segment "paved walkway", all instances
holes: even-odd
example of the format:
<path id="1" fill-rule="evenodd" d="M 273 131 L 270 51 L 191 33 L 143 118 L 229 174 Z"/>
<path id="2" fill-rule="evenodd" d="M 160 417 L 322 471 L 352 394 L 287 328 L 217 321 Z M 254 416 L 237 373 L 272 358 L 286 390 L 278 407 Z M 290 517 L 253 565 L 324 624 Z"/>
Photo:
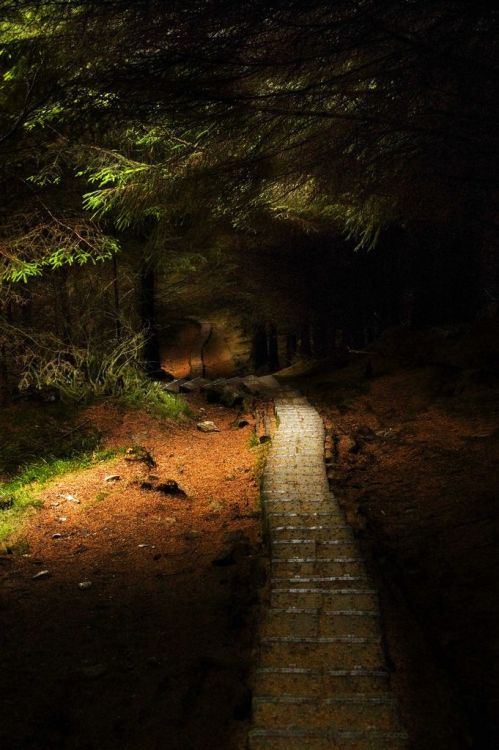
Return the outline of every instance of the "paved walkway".
<path id="1" fill-rule="evenodd" d="M 271 553 L 271 583 L 270 606 L 261 630 L 259 664 L 256 671 L 253 707 L 253 727 L 249 736 L 249 750 L 406 750 L 406 736 L 401 727 L 395 700 L 389 689 L 380 636 L 377 597 L 369 581 L 352 532 L 329 488 L 324 463 L 324 429 L 320 416 L 307 400 L 289 390 L 275 400 L 279 426 L 271 448 L 264 475 L 265 516 Z"/>

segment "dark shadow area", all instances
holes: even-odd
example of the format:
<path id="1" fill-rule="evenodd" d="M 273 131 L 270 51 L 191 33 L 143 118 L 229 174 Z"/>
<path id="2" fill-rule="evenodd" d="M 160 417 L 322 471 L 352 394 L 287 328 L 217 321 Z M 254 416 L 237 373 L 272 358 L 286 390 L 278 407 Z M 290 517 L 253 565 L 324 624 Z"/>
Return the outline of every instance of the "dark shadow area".
<path id="1" fill-rule="evenodd" d="M 333 487 L 359 537 L 380 592 L 388 653 L 394 669 L 393 681 L 415 748 L 496 748 L 498 735 L 499 667 L 497 646 L 499 586 L 496 573 L 498 565 L 499 510 L 497 504 L 497 478 L 492 468 L 499 460 L 499 411 L 497 366 L 491 363 L 497 346 L 483 344 L 497 327 L 486 321 L 453 333 L 449 340 L 432 349 L 435 335 L 405 331 L 403 344 L 396 334 L 388 336 L 342 371 L 313 377 L 313 385 L 300 382 L 333 425 L 336 449 L 333 458 Z M 372 365 L 366 377 L 366 362 Z"/>
<path id="2" fill-rule="evenodd" d="M 0 431 L 1 441 L 0 464 L 0 475 L 8 476 L 16 473 L 19 469 L 35 462 L 58 458 L 68 458 L 81 453 L 94 450 L 99 444 L 100 436 L 97 430 L 82 416 L 82 412 L 75 404 L 59 403 L 45 403 L 38 393 L 21 395 L 14 406 L 0 408 Z"/>
<path id="3" fill-rule="evenodd" d="M 30 577 L 41 569 L 36 560 L 1 561 L 9 576 L 2 598 L 1 627 L 2 683 L 8 688 L 2 699 L 1 736 L 2 746 L 25 750 L 123 748 L 154 750 L 167 746 L 176 750 L 234 747 L 234 721 L 248 719 L 249 704 L 247 682 L 252 633 L 248 626 L 248 606 L 255 595 L 250 572 L 233 569 L 218 570 L 206 557 L 186 554 L 181 561 L 155 560 L 156 554 L 168 556 L 167 543 L 160 552 L 148 553 L 142 570 L 130 569 L 123 559 L 126 555 L 110 553 L 108 557 L 93 558 L 91 568 L 80 562 L 90 554 L 91 542 L 82 531 L 72 538 L 79 541 L 81 553 L 71 559 L 70 576 L 62 577 L 54 567 L 51 579 L 32 581 Z M 77 584 L 91 575 L 93 588 L 81 591 Z"/>

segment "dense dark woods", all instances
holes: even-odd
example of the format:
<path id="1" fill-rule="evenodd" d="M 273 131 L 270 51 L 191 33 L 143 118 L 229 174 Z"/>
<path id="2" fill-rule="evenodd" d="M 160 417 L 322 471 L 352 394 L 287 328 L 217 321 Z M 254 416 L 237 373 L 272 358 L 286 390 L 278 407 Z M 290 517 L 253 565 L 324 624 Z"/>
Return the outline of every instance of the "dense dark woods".
<path id="1" fill-rule="evenodd" d="M 30 398 L 70 409 L 110 397 L 122 405 L 165 405 L 158 380 L 169 378 L 162 354 L 184 325 L 208 319 L 213 322 L 213 341 L 239 342 L 233 373 L 272 372 L 312 358 L 338 368 L 397 328 L 397 341 L 429 335 L 432 354 L 407 353 L 406 362 L 440 367 L 457 383 L 461 359 L 440 360 L 439 341 L 484 323 L 494 327 L 499 304 L 499 12 L 491 3 L 441 0 L 247 0 L 0 0 L 0 403 L 7 409 Z M 465 745 L 479 750 L 495 747 L 497 722 L 490 714 L 489 689 L 480 729 L 471 729 Z M 488 345 L 487 355 L 469 365 L 480 382 L 496 383 L 498 349 Z M 469 717 L 476 702 L 475 675 L 463 678 L 464 713 Z M 0 461 L 0 476 L 26 463 Z M 377 375 L 373 358 L 362 369 L 365 380 Z"/>
<path id="2" fill-rule="evenodd" d="M 358 342 L 375 317 L 382 328 L 391 323 L 436 323 L 468 319 L 497 298 L 496 242 L 497 102 L 497 13 L 478 3 L 271 3 L 165 3 L 3 2 L 2 169 L 2 266 L 5 305 L 15 306 L 17 320 L 33 282 L 50 284 L 50 269 L 77 278 L 75 266 L 96 263 L 105 268 L 117 252 L 127 272 L 142 275 L 143 263 L 168 265 L 161 273 L 187 275 L 218 258 L 219 283 L 231 285 L 230 271 L 238 276 L 241 312 L 249 323 L 261 317 L 260 303 L 238 266 L 241 258 L 291 247 L 287 263 L 292 269 L 307 264 L 307 253 L 327 244 L 338 261 L 331 275 L 349 278 L 348 302 L 356 311 L 357 322 L 332 321 Z M 315 310 L 317 292 L 311 284 L 298 304 L 330 329 L 337 298 Z M 138 305 L 147 319 L 142 292 L 135 304 L 131 295 L 118 313 L 129 318 Z M 381 277 L 369 292 L 354 290 L 359 279 L 373 274 Z M 68 279 L 59 286 L 57 306 L 63 311 Z M 282 327 L 282 321 L 266 312 L 269 322 Z"/>

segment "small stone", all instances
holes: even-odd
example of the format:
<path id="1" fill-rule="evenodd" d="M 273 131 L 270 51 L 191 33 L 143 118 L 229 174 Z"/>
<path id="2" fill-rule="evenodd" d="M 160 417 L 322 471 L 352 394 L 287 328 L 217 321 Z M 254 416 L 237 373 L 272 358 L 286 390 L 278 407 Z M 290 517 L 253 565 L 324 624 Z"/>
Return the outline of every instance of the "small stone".
<path id="1" fill-rule="evenodd" d="M 197 429 L 201 431 L 206 433 L 215 432 L 220 432 L 220 430 L 213 421 L 205 420 L 205 421 L 197 423 Z"/>
<path id="2" fill-rule="evenodd" d="M 149 547 L 149 544 L 145 543 L 140 543 L 142 544 L 138 544 L 138 548 L 145 548 Z"/>
<path id="3" fill-rule="evenodd" d="M 52 539 L 58 539 L 62 538 L 62 534 L 60 533 L 55 533 L 52 535 Z"/>
<path id="4" fill-rule="evenodd" d="M 184 534 L 184 538 L 189 541 L 197 539 L 202 536 L 202 533 L 198 531 L 192 530 L 190 531 L 189 531 Z"/>
<path id="5" fill-rule="evenodd" d="M 74 496 L 70 494 L 62 494 L 58 496 L 69 502 L 75 503 L 76 504 L 80 504 L 80 500 L 78 499 Z"/>
<path id="6" fill-rule="evenodd" d="M 178 484 L 175 480 L 169 479 L 164 482 L 159 484 L 155 487 L 156 491 L 169 495 L 173 495 L 181 497 L 186 497 L 186 493 L 180 488 Z"/>
<path id="7" fill-rule="evenodd" d="M 134 446 L 126 449 L 125 460 L 128 461 L 141 461 L 145 463 L 150 469 L 156 467 L 156 462 L 151 454 L 147 449 L 142 446 Z"/>
<path id="8" fill-rule="evenodd" d="M 112 475 L 107 475 L 104 479 L 105 482 L 119 481 L 121 478 L 121 476 L 117 474 L 110 474 Z"/>
<path id="9" fill-rule="evenodd" d="M 245 419 L 238 419 L 234 424 L 234 428 L 237 429 L 241 429 L 247 426 L 249 426 L 249 421 Z"/>
<path id="10" fill-rule="evenodd" d="M 226 533 L 224 536 L 224 542 L 228 544 L 232 544 L 240 542 L 247 542 L 248 538 L 246 534 L 240 529 L 234 531 Z"/>
<path id="11" fill-rule="evenodd" d="M 267 390 L 271 391 L 278 390 L 280 387 L 279 383 L 274 376 L 270 375 L 265 375 L 267 376 L 262 376 L 258 378 L 258 383 L 260 390 L 267 391 Z"/>
<path id="12" fill-rule="evenodd" d="M 235 546 L 233 546 L 227 550 L 216 558 L 212 560 L 211 565 L 219 567 L 224 567 L 234 565 L 236 561 L 235 558 Z"/>
<path id="13" fill-rule="evenodd" d="M 78 588 L 80 588 L 82 590 L 86 590 L 92 587 L 92 582 L 89 580 L 85 580 L 83 581 L 78 583 Z"/>
<path id="14" fill-rule="evenodd" d="M 40 571 L 34 575 L 33 574 L 32 579 L 38 579 L 45 578 L 50 576 L 50 571 L 46 569 Z"/>
<path id="15" fill-rule="evenodd" d="M 359 448 L 358 444 L 356 440 L 348 436 L 344 436 L 340 438 L 339 448 L 340 446 L 340 451 L 353 453 L 357 452 Z"/>
<path id="16" fill-rule="evenodd" d="M 66 522 L 68 520 L 67 517 L 63 516 L 62 517 L 58 517 L 57 520 L 61 522 Z"/>

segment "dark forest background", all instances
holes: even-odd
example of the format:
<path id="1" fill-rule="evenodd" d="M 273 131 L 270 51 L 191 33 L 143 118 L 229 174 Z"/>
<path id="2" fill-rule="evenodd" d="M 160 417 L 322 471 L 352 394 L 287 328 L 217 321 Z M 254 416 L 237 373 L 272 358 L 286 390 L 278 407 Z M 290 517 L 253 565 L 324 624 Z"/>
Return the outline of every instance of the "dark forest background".
<path id="1" fill-rule="evenodd" d="M 145 358 L 154 372 L 160 362 L 155 334 L 172 318 L 230 306 L 251 338 L 264 328 L 289 337 L 289 362 L 296 351 L 329 354 L 340 338 L 352 347 L 363 347 L 390 325 L 423 326 L 450 324 L 494 313 L 499 296 L 497 191 L 498 157 L 498 11 L 481 2 L 275 2 L 185 1 L 1 2 L 0 49 L 0 283 L 1 369 L 4 394 L 45 367 L 45 381 L 64 379 L 57 367 L 70 370 L 78 358 L 79 378 L 86 379 L 83 361 L 121 347 L 133 361 Z"/>

